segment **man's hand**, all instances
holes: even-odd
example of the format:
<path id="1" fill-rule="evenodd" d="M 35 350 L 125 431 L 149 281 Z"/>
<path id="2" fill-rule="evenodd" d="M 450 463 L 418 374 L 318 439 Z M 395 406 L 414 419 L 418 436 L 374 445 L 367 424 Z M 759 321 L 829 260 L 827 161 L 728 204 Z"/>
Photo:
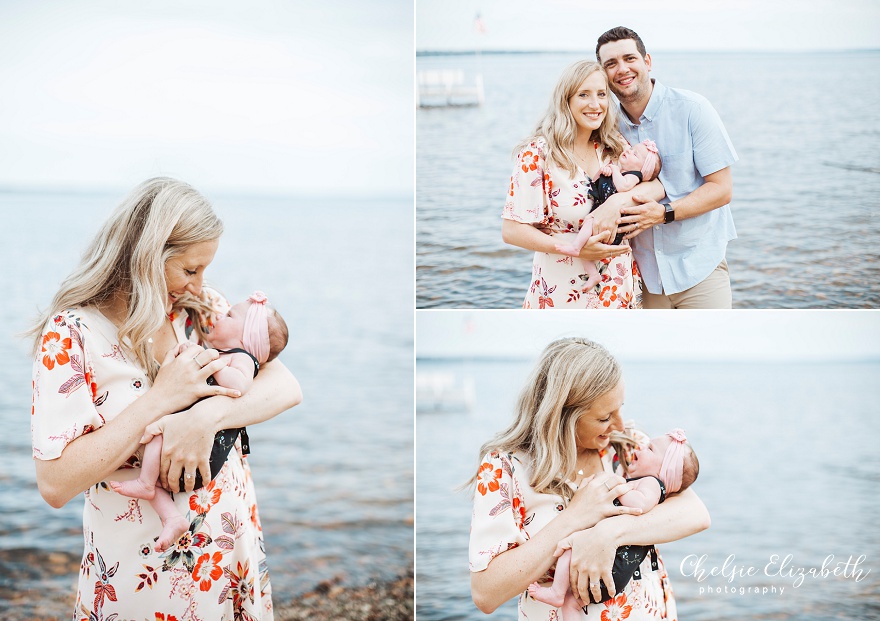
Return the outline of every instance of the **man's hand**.
<path id="1" fill-rule="evenodd" d="M 665 206 L 655 201 L 635 193 L 632 198 L 638 205 L 621 208 L 622 216 L 616 221 L 622 231 L 626 233 L 624 237 L 625 240 L 631 239 L 653 226 L 663 224 L 665 219 Z"/>

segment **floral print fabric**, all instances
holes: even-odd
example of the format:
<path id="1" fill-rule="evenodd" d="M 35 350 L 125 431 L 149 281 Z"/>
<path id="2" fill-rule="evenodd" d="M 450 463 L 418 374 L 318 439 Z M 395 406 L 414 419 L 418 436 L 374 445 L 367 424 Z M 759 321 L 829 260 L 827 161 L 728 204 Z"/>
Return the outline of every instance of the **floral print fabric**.
<path id="1" fill-rule="evenodd" d="M 527 146 L 518 155 L 503 213 L 505 219 L 533 225 L 549 235 L 559 238 L 559 243 L 573 243 L 593 204 L 588 192 L 591 181 L 581 168 L 574 179 L 545 156 L 546 144 L 541 138 Z M 598 286 L 586 291 L 583 286 L 588 278 L 582 260 L 565 255 L 536 252 L 533 261 L 531 282 L 522 308 L 544 309 L 555 308 L 641 308 L 642 282 L 631 254 L 619 256 L 597 262 L 601 280 Z M 607 162 L 599 143 L 593 143 L 600 162 Z"/>
<path id="2" fill-rule="evenodd" d="M 484 570 L 496 556 L 523 544 L 550 522 L 565 506 L 562 497 L 552 494 L 536 493 L 529 484 L 530 475 L 528 458 L 517 453 L 507 454 L 491 452 L 482 459 L 475 489 L 469 552 L 470 570 L 476 572 Z M 590 604 L 582 618 L 586 621 L 612 621 L 675 620 L 677 616 L 674 598 L 664 565 L 658 554 L 659 570 L 653 572 L 649 555 L 640 567 L 643 579 L 631 580 L 624 590 L 613 599 L 601 604 Z M 533 621 L 558 621 L 561 617 L 560 609 L 533 599 L 524 591 L 518 599 L 519 619 Z M 611 473 L 614 455 L 611 449 L 602 454 L 603 468 Z M 552 567 L 540 582 L 545 586 L 552 582 Z"/>
<path id="3" fill-rule="evenodd" d="M 238 451 L 232 451 L 217 477 L 206 486 L 189 494 L 173 494 L 176 508 L 191 523 L 187 532 L 163 554 L 153 551 L 153 544 L 163 525 L 148 502 L 118 495 L 103 480 L 85 492 L 83 523 L 85 544 L 73 619 L 86 621 L 161 620 L 168 621 L 271 621 L 273 617 L 271 594 L 261 529 L 249 467 Z M 63 310 L 47 324 L 34 365 L 32 425 L 33 454 L 36 459 L 57 459 L 69 442 L 106 424 L 149 388 L 148 378 L 120 347 L 115 326 L 93 307 Z M 187 314 L 171 317 L 178 341 L 185 341 Z M 126 470 L 140 466 L 138 456 L 132 456 L 126 465 L 107 479 L 133 478 Z M 217 312 L 225 313 L 229 304 L 216 294 L 212 299 Z"/>

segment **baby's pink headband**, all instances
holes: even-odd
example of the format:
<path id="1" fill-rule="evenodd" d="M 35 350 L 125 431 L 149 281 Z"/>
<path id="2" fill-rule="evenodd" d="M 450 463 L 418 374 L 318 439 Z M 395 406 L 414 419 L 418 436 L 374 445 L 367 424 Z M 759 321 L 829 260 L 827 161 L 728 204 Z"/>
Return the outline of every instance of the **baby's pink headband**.
<path id="1" fill-rule="evenodd" d="M 683 462 L 686 448 L 685 444 L 687 440 L 684 430 L 677 428 L 665 434 L 671 438 L 671 442 L 668 447 L 664 455 L 659 475 L 659 477 L 665 484 L 667 493 L 674 493 L 680 490 L 682 481 Z"/>
<path id="2" fill-rule="evenodd" d="M 261 364 L 266 362 L 269 356 L 270 348 L 268 330 L 268 319 L 267 296 L 261 291 L 257 291 L 248 298 L 250 302 L 245 318 L 242 340 L 243 347 L 255 357 Z"/>
<path id="3" fill-rule="evenodd" d="M 659 160 L 658 150 L 654 141 L 650 140 L 646 140 L 641 143 L 647 148 L 648 152 L 642 167 L 641 172 L 643 180 L 647 179 L 653 174 L 658 158 Z"/>

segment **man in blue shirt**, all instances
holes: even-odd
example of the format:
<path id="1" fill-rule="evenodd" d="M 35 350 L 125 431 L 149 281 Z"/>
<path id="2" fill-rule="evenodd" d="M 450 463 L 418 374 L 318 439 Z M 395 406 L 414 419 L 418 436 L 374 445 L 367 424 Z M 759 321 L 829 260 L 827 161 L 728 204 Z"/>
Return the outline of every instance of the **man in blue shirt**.
<path id="1" fill-rule="evenodd" d="M 610 89 L 619 101 L 619 130 L 632 145 L 647 139 L 655 140 L 662 162 L 659 178 L 668 194 L 663 204 L 633 196 L 641 204 L 616 214 L 606 213 L 596 218 L 598 226 L 611 227 L 614 218 L 629 240 L 645 284 L 643 303 L 646 308 L 731 308 L 731 290 L 725 255 L 727 242 L 737 237 L 729 205 L 732 194 L 731 166 L 738 158 L 718 114 L 705 98 L 689 91 L 665 87 L 649 77 L 652 62 L 639 35 L 627 28 L 617 27 L 599 36 L 596 50 L 597 58 L 608 75 Z"/>

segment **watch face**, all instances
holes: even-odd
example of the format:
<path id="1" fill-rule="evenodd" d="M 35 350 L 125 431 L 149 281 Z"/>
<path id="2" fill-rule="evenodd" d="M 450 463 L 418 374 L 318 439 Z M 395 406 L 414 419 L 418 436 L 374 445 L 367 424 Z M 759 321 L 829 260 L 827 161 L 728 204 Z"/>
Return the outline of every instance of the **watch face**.
<path id="1" fill-rule="evenodd" d="M 666 210 L 664 216 L 664 223 L 668 223 L 674 221 L 675 215 L 674 209 L 670 205 L 666 204 Z"/>

